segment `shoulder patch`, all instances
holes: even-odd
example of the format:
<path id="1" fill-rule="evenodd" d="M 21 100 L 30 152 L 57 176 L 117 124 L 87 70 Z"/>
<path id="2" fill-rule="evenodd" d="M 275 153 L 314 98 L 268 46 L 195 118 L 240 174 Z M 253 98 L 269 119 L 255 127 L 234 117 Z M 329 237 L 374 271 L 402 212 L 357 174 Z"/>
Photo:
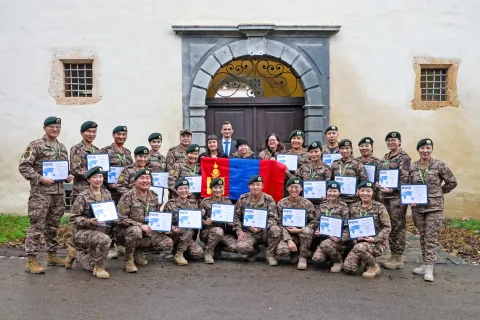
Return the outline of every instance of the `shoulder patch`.
<path id="1" fill-rule="evenodd" d="M 26 150 L 24 151 L 29 152 L 32 150 L 32 146 L 28 145 L 30 146 L 27 146 Z"/>
<path id="2" fill-rule="evenodd" d="M 26 153 L 25 151 L 22 158 L 24 159 L 22 160 L 26 160 L 30 159 L 31 153 L 30 151 L 26 151 Z"/>
<path id="3" fill-rule="evenodd" d="M 75 162 L 80 162 L 81 160 L 79 155 L 73 155 L 72 160 Z"/>
<path id="4" fill-rule="evenodd" d="M 170 170 L 169 174 L 171 175 L 175 175 L 176 171 L 172 169 L 173 170 Z"/>
<path id="5" fill-rule="evenodd" d="M 118 179 L 118 182 L 123 182 L 125 179 L 125 175 L 123 174 L 121 174 Z"/>

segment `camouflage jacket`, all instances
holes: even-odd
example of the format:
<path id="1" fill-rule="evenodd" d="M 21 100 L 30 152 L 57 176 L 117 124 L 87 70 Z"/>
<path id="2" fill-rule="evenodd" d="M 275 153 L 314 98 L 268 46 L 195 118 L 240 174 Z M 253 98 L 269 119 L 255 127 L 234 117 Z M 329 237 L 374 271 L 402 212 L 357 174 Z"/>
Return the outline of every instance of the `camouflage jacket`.
<path id="1" fill-rule="evenodd" d="M 340 149 L 339 148 L 338 143 L 337 141 L 337 146 L 335 148 L 333 152 L 332 152 L 328 146 L 328 143 L 323 145 L 322 148 L 322 154 L 324 153 L 328 154 L 335 153 L 340 153 Z"/>
<path id="2" fill-rule="evenodd" d="M 261 192 L 259 202 L 255 203 L 250 192 L 242 194 L 236 203 L 235 210 L 235 225 L 232 229 L 238 234 L 242 230 L 243 226 L 244 210 L 247 208 L 260 209 L 264 209 L 268 210 L 268 215 L 267 228 L 278 225 L 279 223 L 279 218 L 277 212 L 277 208 L 274 199 L 269 195 L 265 193 Z M 251 233 L 249 227 L 245 232 Z"/>
<path id="3" fill-rule="evenodd" d="M 293 203 L 289 197 L 286 197 L 282 199 L 277 203 L 277 214 L 281 223 L 282 219 L 282 215 L 283 209 L 294 208 L 302 209 L 306 209 L 306 226 L 307 226 L 313 229 L 315 225 L 316 215 L 314 205 L 309 200 L 299 196 L 297 203 Z M 291 235 L 285 227 L 283 227 L 282 234 L 283 241 L 287 241 L 292 239 Z"/>
<path id="4" fill-rule="evenodd" d="M 373 216 L 375 225 L 376 235 L 376 239 L 375 248 L 380 250 L 382 254 L 387 245 L 391 228 L 390 218 L 386 208 L 382 203 L 376 201 L 372 201 L 371 207 L 366 210 L 362 208 L 362 201 L 360 201 L 355 203 L 350 206 L 350 219 L 354 219 L 364 217 Z"/>
<path id="5" fill-rule="evenodd" d="M 300 177 L 304 180 L 323 180 L 327 181 L 327 182 L 331 180 L 332 173 L 331 169 L 322 162 L 319 166 L 316 165 L 311 162 L 307 163 L 304 163 L 300 168 L 296 170 L 295 175 L 296 176 Z"/>
<path id="6" fill-rule="evenodd" d="M 96 230 L 101 232 L 105 232 L 106 226 L 97 226 L 90 224 L 90 219 L 93 218 L 93 213 L 91 212 L 90 203 L 95 202 L 104 201 L 108 201 L 112 200 L 110 192 L 104 188 L 100 188 L 101 195 L 99 201 L 95 196 L 89 188 L 80 193 L 77 197 L 72 207 L 72 213 L 69 220 L 73 223 L 75 229 L 91 229 Z"/>
<path id="7" fill-rule="evenodd" d="M 322 215 L 331 216 L 331 217 L 343 219 L 344 223 L 344 230 L 342 236 L 342 241 L 348 241 L 349 237 L 348 225 L 347 224 L 350 217 L 350 211 L 348 205 L 344 202 L 340 201 L 335 204 L 331 204 L 326 200 L 320 203 L 316 208 L 317 217 L 315 218 L 316 224 L 314 230 L 318 230 L 320 217 Z"/>
<path id="8" fill-rule="evenodd" d="M 212 203 L 228 204 L 232 205 L 232 201 L 227 197 L 223 197 L 223 195 L 218 201 L 214 201 L 213 197 L 209 197 L 202 200 L 199 205 L 200 209 L 205 211 L 204 218 L 203 216 L 203 221 L 204 221 L 211 218 L 211 213 Z M 204 224 L 204 229 L 206 229 L 214 227 L 225 227 L 225 223 L 216 222 L 212 222 L 209 226 Z"/>
<path id="9" fill-rule="evenodd" d="M 180 144 L 176 146 L 169 149 L 166 156 L 166 170 L 170 171 L 171 170 L 173 169 L 175 164 L 178 163 L 182 163 L 184 162 L 186 158 L 185 151 L 186 147 L 185 147 Z"/>
<path id="10" fill-rule="evenodd" d="M 414 184 L 428 184 L 428 195 L 429 205 L 417 205 L 414 210 L 419 210 L 424 212 L 442 210 L 444 209 L 444 195 L 452 191 L 457 185 L 456 179 L 452 172 L 445 163 L 439 160 L 431 158 L 427 170 L 422 170 L 420 167 L 420 161 L 412 162 L 409 173 L 409 183 Z"/>
<path id="11" fill-rule="evenodd" d="M 86 154 L 96 154 L 100 152 L 100 149 L 93 145 L 92 144 L 91 150 L 87 148 L 83 140 L 81 142 L 73 146 L 70 150 L 70 172 L 74 177 L 72 191 L 72 196 L 76 196 L 85 190 L 89 188 L 89 184 L 84 176 L 87 171 Z"/>
<path id="12" fill-rule="evenodd" d="M 32 142 L 28 145 L 20 160 L 19 167 L 19 171 L 26 180 L 30 181 L 31 191 L 46 194 L 65 194 L 63 185 L 63 181 L 57 181 L 49 186 L 44 185 L 40 183 L 40 179 L 42 176 L 42 161 L 59 160 L 64 160 L 68 161 L 68 153 L 64 145 L 57 140 L 56 143 L 49 141 L 45 136 Z"/>
<path id="13" fill-rule="evenodd" d="M 182 202 L 179 197 L 174 199 L 172 199 L 168 200 L 164 207 L 162 211 L 165 212 L 172 212 L 173 216 L 172 217 L 172 225 L 177 226 L 178 226 L 178 211 L 181 209 L 191 209 L 198 210 L 199 208 L 197 200 L 193 199 L 187 198 L 186 202 Z"/>
<path id="14" fill-rule="evenodd" d="M 260 159 L 269 160 L 276 157 L 277 154 L 280 154 L 286 151 L 284 150 L 280 150 L 276 152 L 273 152 L 267 148 L 265 148 L 259 153 L 258 158 Z"/>
<path id="15" fill-rule="evenodd" d="M 151 172 L 166 172 L 166 158 L 162 155 L 160 153 L 156 154 L 153 153 L 153 151 L 150 151 L 148 157 L 147 164 L 147 168 L 151 170 L 153 171 Z"/>
<path id="16" fill-rule="evenodd" d="M 361 156 L 354 159 L 360 162 L 364 165 L 374 165 L 378 168 L 381 161 L 381 160 L 376 157 L 372 155 L 365 159 Z"/>
<path id="17" fill-rule="evenodd" d="M 399 148 L 399 153 L 398 153 L 392 156 L 391 152 L 387 153 L 381 161 L 377 169 L 377 182 L 378 180 L 379 170 L 394 169 L 399 169 L 399 184 L 408 184 L 409 178 L 409 171 L 411 163 L 411 159 L 409 155 Z M 395 198 L 400 198 L 400 191 L 395 189 L 394 189 L 392 193 L 382 193 L 382 197 L 386 199 Z"/>
<path id="18" fill-rule="evenodd" d="M 188 166 L 185 162 L 181 163 L 176 163 L 173 167 L 169 172 L 168 181 L 168 186 L 170 190 L 171 191 L 175 193 L 175 183 L 181 178 L 189 176 L 197 176 L 201 175 L 201 166 L 197 163 L 193 165 L 193 167 Z"/>
<path id="19" fill-rule="evenodd" d="M 158 200 L 158 195 L 154 191 L 148 190 L 147 199 L 140 196 L 140 193 L 136 186 L 132 189 L 123 194 L 118 204 L 118 210 L 120 221 L 119 219 L 118 226 L 126 228 L 132 226 L 140 226 L 145 224 L 145 218 L 148 214 L 149 211 L 159 211 L 160 207 Z"/>
<path id="20" fill-rule="evenodd" d="M 108 153 L 110 161 L 110 166 L 118 166 L 125 167 L 133 164 L 133 159 L 131 153 L 127 148 L 123 147 L 123 152 L 119 152 L 115 147 L 113 143 L 110 145 L 105 147 L 100 150 L 100 153 Z M 113 193 L 119 194 L 118 190 L 117 192 L 118 184 L 114 188 L 114 184 L 108 184 L 108 189 Z M 107 181 L 105 178 L 105 184 Z"/>
<path id="21" fill-rule="evenodd" d="M 362 181 L 368 179 L 365 169 L 362 163 L 355 159 L 351 159 L 345 162 L 342 158 L 333 162 L 331 167 L 332 171 L 332 180 L 334 180 L 336 176 L 340 176 L 357 177 L 357 183 Z M 345 195 L 341 195 L 341 200 L 349 204 L 355 202 L 359 200 L 358 196 Z"/>
<path id="22" fill-rule="evenodd" d="M 138 168 L 135 164 L 131 164 L 133 165 L 126 166 L 122 171 L 119 176 L 117 184 L 118 184 L 117 189 L 118 192 L 123 195 L 124 194 L 135 186 L 134 175 L 137 171 L 142 169 L 143 168 Z"/>

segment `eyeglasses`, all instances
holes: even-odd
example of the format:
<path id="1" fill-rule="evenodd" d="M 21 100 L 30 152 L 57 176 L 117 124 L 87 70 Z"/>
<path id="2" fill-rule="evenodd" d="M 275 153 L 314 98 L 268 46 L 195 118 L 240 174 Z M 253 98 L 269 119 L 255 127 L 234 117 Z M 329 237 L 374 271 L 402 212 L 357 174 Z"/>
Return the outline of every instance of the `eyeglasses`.
<path id="1" fill-rule="evenodd" d="M 55 130 L 61 130 L 61 125 L 51 125 L 47 126 L 47 128 Z"/>

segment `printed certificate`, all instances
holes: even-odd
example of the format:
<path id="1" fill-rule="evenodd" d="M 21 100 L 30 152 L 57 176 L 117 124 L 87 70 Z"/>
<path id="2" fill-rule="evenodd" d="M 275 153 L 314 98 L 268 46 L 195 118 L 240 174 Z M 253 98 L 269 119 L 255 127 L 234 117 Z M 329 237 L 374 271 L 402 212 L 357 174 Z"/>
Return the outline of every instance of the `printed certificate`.
<path id="1" fill-rule="evenodd" d="M 298 155 L 282 154 L 278 154 L 276 157 L 278 162 L 282 163 L 287 166 L 288 170 L 291 171 L 296 171 L 298 168 L 298 163 L 299 157 Z"/>
<path id="2" fill-rule="evenodd" d="M 235 205 L 231 204 L 212 203 L 211 212 L 211 220 L 216 222 L 229 223 L 233 223 L 235 214 Z"/>
<path id="3" fill-rule="evenodd" d="M 151 174 L 153 179 L 152 184 L 155 187 L 168 188 L 168 177 L 169 173 L 167 172 L 152 172 Z"/>
<path id="4" fill-rule="evenodd" d="M 326 197 L 326 181 L 305 180 L 303 184 L 303 196 L 307 199 L 320 199 L 324 197 Z"/>
<path id="5" fill-rule="evenodd" d="M 162 204 L 163 202 L 164 193 L 164 189 L 160 187 L 156 187 L 152 186 L 151 188 L 150 186 L 150 190 L 155 192 L 156 194 L 157 192 L 159 204 Z"/>
<path id="6" fill-rule="evenodd" d="M 97 218 L 97 221 L 103 222 L 119 220 L 117 210 L 114 201 L 103 201 L 101 202 L 91 202 L 90 205 L 91 210 L 95 218 Z"/>
<path id="7" fill-rule="evenodd" d="M 343 226 L 343 219 L 329 216 L 321 215 L 320 217 L 319 230 L 320 234 L 329 236 L 333 236 L 338 238 L 342 238 Z"/>
<path id="8" fill-rule="evenodd" d="M 424 184 L 416 184 L 414 185 L 401 185 L 400 189 L 401 199 L 401 203 L 406 205 L 414 203 L 417 204 L 428 204 L 428 185 Z"/>
<path id="9" fill-rule="evenodd" d="M 42 172 L 42 176 L 48 178 L 58 181 L 62 181 L 66 179 L 69 175 L 69 166 L 68 161 L 64 160 L 52 160 L 50 161 L 43 161 L 41 162 Z"/>
<path id="10" fill-rule="evenodd" d="M 124 168 L 125 167 L 119 166 L 111 166 L 110 169 L 107 174 L 107 183 L 110 184 L 114 184 L 118 183 L 118 179 L 120 175 Z"/>
<path id="11" fill-rule="evenodd" d="M 331 167 L 332 163 L 337 160 L 341 159 L 341 154 L 339 153 L 328 154 L 324 153 L 322 156 L 322 161 L 323 159 L 324 164 L 330 167 Z"/>
<path id="12" fill-rule="evenodd" d="M 152 231 L 161 232 L 170 232 L 172 228 L 172 219 L 173 215 L 172 212 L 164 212 L 150 211 L 148 217 L 148 224 L 152 230 Z"/>
<path id="13" fill-rule="evenodd" d="M 282 225 L 286 227 L 294 227 L 301 228 L 305 227 L 307 218 L 306 215 L 306 209 L 290 208 L 284 208 L 282 211 Z"/>
<path id="14" fill-rule="evenodd" d="M 364 165 L 367 175 L 368 179 L 370 182 L 375 183 L 376 167 L 375 165 Z"/>
<path id="15" fill-rule="evenodd" d="M 202 211 L 200 210 L 196 210 L 180 209 L 178 212 L 178 228 L 193 229 L 202 229 Z"/>
<path id="16" fill-rule="evenodd" d="M 202 177 L 200 176 L 186 176 L 185 178 L 189 183 L 190 192 L 196 194 L 197 194 L 201 193 L 202 179 Z"/>
<path id="17" fill-rule="evenodd" d="M 337 176 L 335 176 L 335 181 L 339 183 L 341 187 L 341 194 L 346 195 L 355 195 L 357 191 L 357 177 Z"/>
<path id="18" fill-rule="evenodd" d="M 389 188 L 398 189 L 399 185 L 399 169 L 389 169 L 387 170 L 380 170 L 379 173 L 379 181 L 378 181 L 381 187 L 385 188 Z"/>
<path id="19" fill-rule="evenodd" d="M 252 227 L 256 228 L 265 229 L 267 228 L 268 216 L 268 210 L 261 209 L 257 209 L 247 208 L 245 210 L 244 208 L 244 213 L 243 226 L 246 227 Z"/>
<path id="20" fill-rule="evenodd" d="M 110 171 L 110 164 L 109 155 L 106 153 L 102 154 L 88 154 L 86 155 L 87 169 L 88 170 L 96 166 L 101 166 L 104 172 L 106 172 Z"/>
<path id="21" fill-rule="evenodd" d="M 355 239 L 361 237 L 372 237 L 376 236 L 375 226 L 374 222 L 374 218 L 370 216 L 354 219 L 348 219 L 348 226 L 351 239 Z"/>

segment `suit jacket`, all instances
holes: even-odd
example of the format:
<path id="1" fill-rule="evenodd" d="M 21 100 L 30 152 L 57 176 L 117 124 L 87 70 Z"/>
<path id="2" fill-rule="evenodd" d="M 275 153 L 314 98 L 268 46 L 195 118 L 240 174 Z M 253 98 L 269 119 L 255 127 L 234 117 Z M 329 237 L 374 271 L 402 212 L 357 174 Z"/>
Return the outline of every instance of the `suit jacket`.
<path id="1" fill-rule="evenodd" d="M 228 157 L 231 157 L 232 154 L 237 151 L 236 145 L 237 141 L 232 139 L 231 139 L 229 147 L 229 152 Z M 224 149 L 223 138 L 222 136 L 222 139 L 219 140 L 219 150 L 223 153 L 225 153 Z"/>

